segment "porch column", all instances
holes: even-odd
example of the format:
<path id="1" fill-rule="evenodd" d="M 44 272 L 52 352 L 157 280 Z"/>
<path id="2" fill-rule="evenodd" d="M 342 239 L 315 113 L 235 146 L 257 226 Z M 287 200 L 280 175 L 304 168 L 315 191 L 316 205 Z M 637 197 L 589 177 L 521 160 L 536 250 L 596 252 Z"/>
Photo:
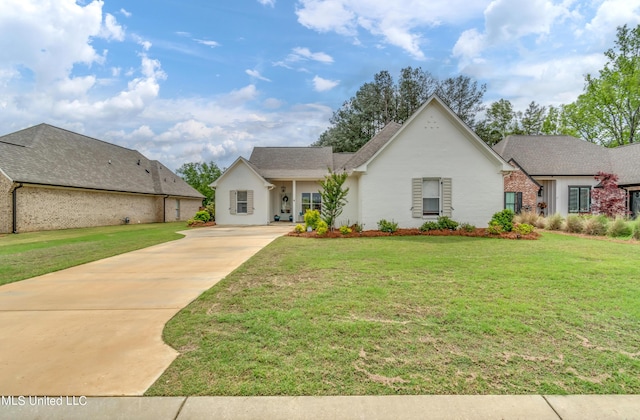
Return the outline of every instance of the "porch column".
<path id="1" fill-rule="evenodd" d="M 294 223 L 298 222 L 299 220 L 298 215 L 297 200 L 296 183 L 296 179 L 292 180 L 292 193 L 293 197 L 292 210 L 293 219 Z"/>

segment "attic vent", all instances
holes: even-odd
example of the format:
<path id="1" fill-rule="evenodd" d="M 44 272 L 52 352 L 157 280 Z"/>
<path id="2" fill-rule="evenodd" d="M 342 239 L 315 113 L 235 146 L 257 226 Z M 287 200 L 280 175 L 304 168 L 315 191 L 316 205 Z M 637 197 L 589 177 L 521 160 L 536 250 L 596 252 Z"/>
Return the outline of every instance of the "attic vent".
<path id="1" fill-rule="evenodd" d="M 137 165 L 139 166 L 141 162 L 139 158 L 137 161 Z"/>
<path id="2" fill-rule="evenodd" d="M 148 173 L 149 173 L 151 172 L 147 169 L 144 170 Z"/>

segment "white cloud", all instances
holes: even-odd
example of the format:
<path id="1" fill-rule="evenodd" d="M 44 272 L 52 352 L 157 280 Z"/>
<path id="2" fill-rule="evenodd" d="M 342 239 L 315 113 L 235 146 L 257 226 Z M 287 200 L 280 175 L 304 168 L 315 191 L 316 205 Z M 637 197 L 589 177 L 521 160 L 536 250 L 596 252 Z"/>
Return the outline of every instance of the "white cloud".
<path id="1" fill-rule="evenodd" d="M 297 47 L 293 49 L 293 53 L 289 55 L 288 60 L 292 62 L 303 60 L 310 60 L 328 64 L 333 63 L 334 59 L 329 55 L 323 52 L 312 52 L 307 48 Z"/>
<path id="2" fill-rule="evenodd" d="M 339 83 L 339 81 L 333 80 L 324 79 L 316 75 L 313 80 L 314 88 L 317 92 L 322 92 L 330 90 L 337 86 Z"/>
<path id="3" fill-rule="evenodd" d="M 258 0 L 259 3 L 265 6 L 275 7 L 276 0 Z"/>
<path id="4" fill-rule="evenodd" d="M 255 70 L 248 69 L 244 71 L 246 72 L 245 73 L 250 76 L 257 79 L 269 82 L 271 82 L 271 80 L 261 75 L 259 71 Z"/>
<path id="5" fill-rule="evenodd" d="M 617 27 L 626 24 L 630 27 L 634 27 L 640 23 L 640 0 L 605 0 L 600 4 L 594 17 L 585 27 L 586 31 L 595 34 L 599 34 L 600 37 L 607 38 L 614 36 Z"/>
<path id="6" fill-rule="evenodd" d="M 378 1 L 374 0 L 300 0 L 296 13 L 300 24 L 308 28 L 321 32 L 333 32 L 355 38 L 354 43 L 361 43 L 358 33 L 361 29 L 383 39 L 385 43 L 401 48 L 417 60 L 424 60 L 426 56 L 422 50 L 422 45 L 425 40 L 421 30 L 445 24 L 464 22 L 483 10 L 490 1 L 484 0 L 470 2 L 465 0 L 432 0 L 428 2 L 417 0 Z"/>
<path id="7" fill-rule="evenodd" d="M 218 42 L 209 40 L 194 39 L 197 43 L 208 46 L 212 48 L 219 47 L 220 45 Z"/>
<path id="8" fill-rule="evenodd" d="M 107 13 L 105 17 L 104 24 L 101 32 L 101 36 L 106 39 L 113 39 L 119 41 L 123 41 L 125 37 L 125 32 L 123 28 L 117 22 L 116 18 L 112 15 Z"/>
<path id="9" fill-rule="evenodd" d="M 129 12 L 123 8 L 121 8 L 120 11 L 121 14 L 128 18 L 130 18 L 132 15 L 133 14 Z"/>

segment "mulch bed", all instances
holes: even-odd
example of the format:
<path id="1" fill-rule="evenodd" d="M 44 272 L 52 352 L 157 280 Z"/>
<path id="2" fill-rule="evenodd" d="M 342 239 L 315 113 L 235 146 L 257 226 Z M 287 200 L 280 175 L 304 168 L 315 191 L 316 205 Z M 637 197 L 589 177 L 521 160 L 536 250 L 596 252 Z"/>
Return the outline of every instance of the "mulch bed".
<path id="1" fill-rule="evenodd" d="M 299 234 L 295 232 L 288 233 L 288 236 L 311 238 L 346 238 L 369 237 L 400 236 L 456 236 L 479 237 L 483 237 L 507 239 L 519 239 L 534 240 L 539 238 L 540 234 L 536 232 L 526 235 L 519 235 L 514 232 L 503 233 L 499 235 L 489 234 L 486 228 L 477 228 L 471 232 L 460 230 L 434 230 L 423 232 L 416 228 L 410 229 L 399 229 L 393 233 L 382 232 L 378 230 L 367 230 L 360 233 L 354 232 L 347 234 L 343 234 L 337 229 L 332 232 L 328 232 L 322 236 L 318 236 L 316 232 L 304 232 Z"/>
<path id="2" fill-rule="evenodd" d="M 189 224 L 188 223 L 188 227 L 193 227 L 191 228 L 200 227 L 205 227 L 216 226 L 216 223 L 213 221 L 207 222 L 197 221 L 193 222 L 195 223 Z"/>

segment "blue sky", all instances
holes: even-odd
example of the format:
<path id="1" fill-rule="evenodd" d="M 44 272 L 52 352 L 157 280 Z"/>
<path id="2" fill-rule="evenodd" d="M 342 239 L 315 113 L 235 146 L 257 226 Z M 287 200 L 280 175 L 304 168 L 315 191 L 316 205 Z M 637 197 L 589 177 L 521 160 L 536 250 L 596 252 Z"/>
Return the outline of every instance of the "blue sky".
<path id="1" fill-rule="evenodd" d="M 0 4 L 0 135 L 44 122 L 138 150 L 174 169 L 186 162 L 214 161 L 224 168 L 241 155 L 248 157 L 253 146 L 308 146 L 328 127 L 331 113 L 380 70 L 387 70 L 396 78 L 403 67 L 418 66 L 440 78 L 465 74 L 487 85 L 486 102 L 507 98 L 521 111 L 533 100 L 542 105 L 570 104 L 582 91 L 585 73 L 596 73 L 604 64 L 603 52 L 614 45 L 616 26 L 640 24 L 640 0 L 475 0 L 233 0 L 145 1 L 3 0 Z"/>

